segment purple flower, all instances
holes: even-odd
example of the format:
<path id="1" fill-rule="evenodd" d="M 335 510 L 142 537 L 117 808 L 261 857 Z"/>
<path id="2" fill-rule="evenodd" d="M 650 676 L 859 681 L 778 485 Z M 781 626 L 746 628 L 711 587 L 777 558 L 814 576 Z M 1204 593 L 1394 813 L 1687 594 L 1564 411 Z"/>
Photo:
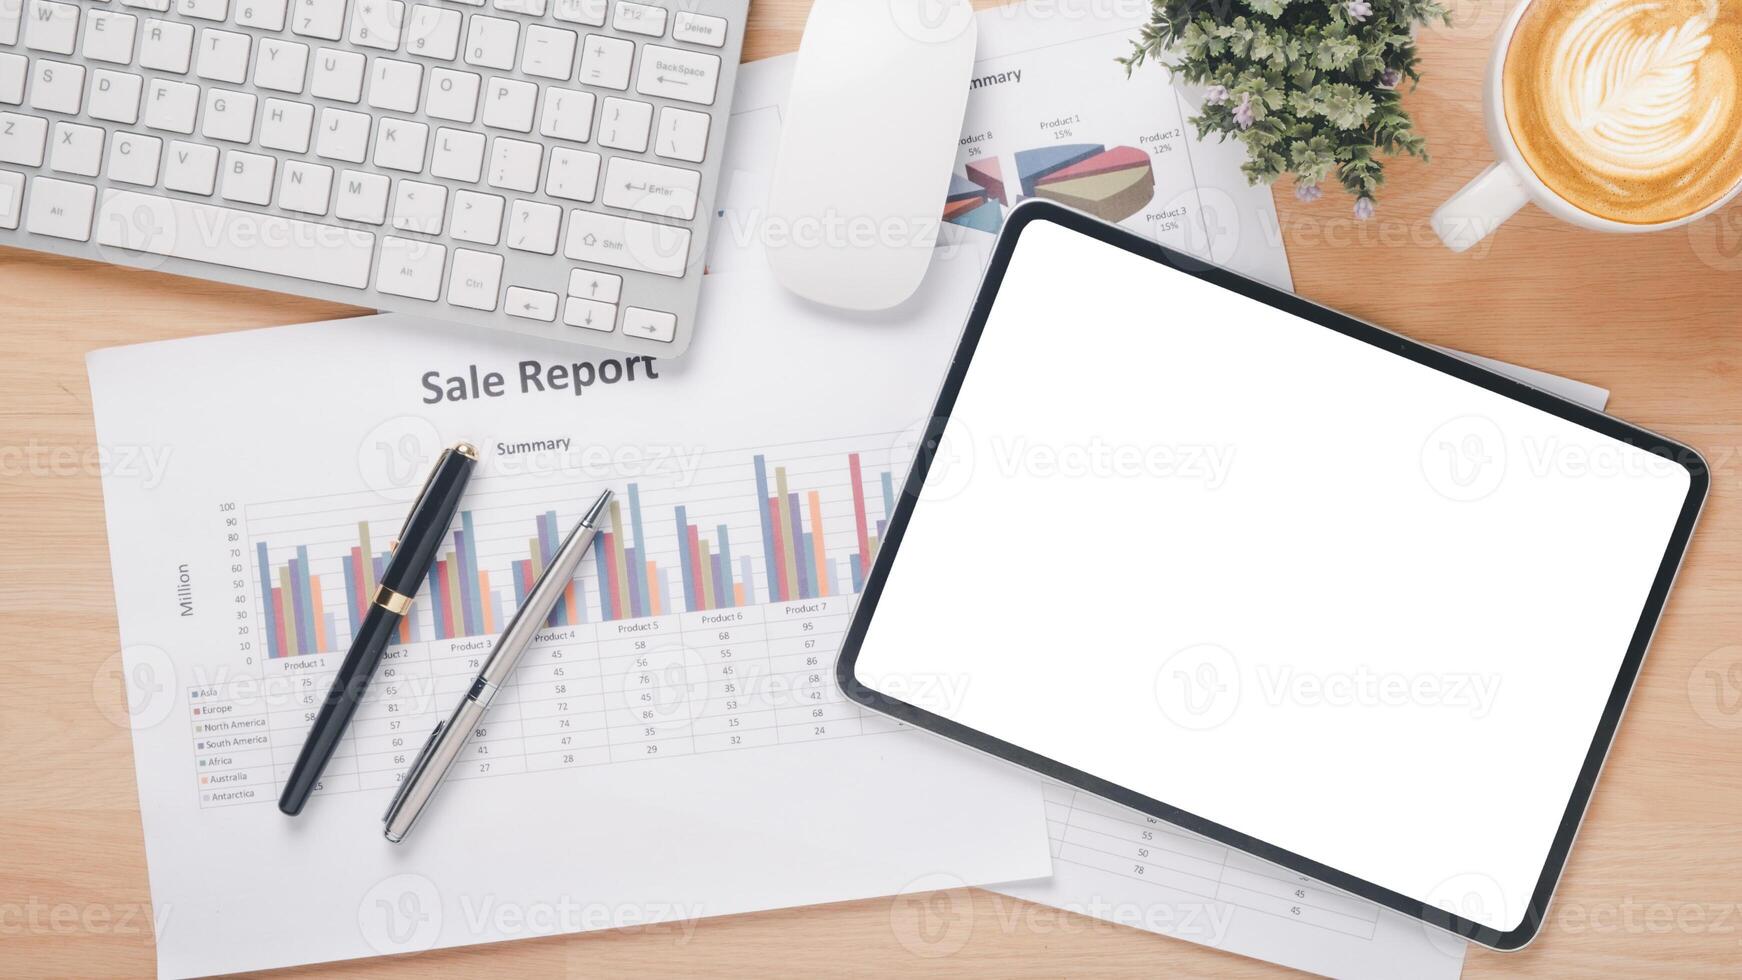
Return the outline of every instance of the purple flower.
<path id="1" fill-rule="evenodd" d="M 1354 206 L 1354 216 L 1357 220 L 1366 221 L 1373 217 L 1375 210 L 1375 202 L 1370 198 L 1365 196 L 1358 199 Z"/>
<path id="2" fill-rule="evenodd" d="M 1401 81 L 1403 77 L 1403 73 L 1398 69 L 1394 68 L 1388 68 L 1383 71 L 1380 77 L 1380 84 L 1385 87 L 1390 88 L 1395 88 Z"/>
<path id="3" fill-rule="evenodd" d="M 1204 93 L 1204 101 L 1209 104 L 1220 104 L 1226 102 L 1230 95 L 1228 87 L 1218 84 L 1208 86 Z"/>
<path id="4" fill-rule="evenodd" d="M 1251 93 L 1243 93 L 1233 112 L 1234 121 L 1243 129 L 1248 129 L 1255 123 L 1255 111 L 1253 106 Z"/>
<path id="5" fill-rule="evenodd" d="M 1296 182 L 1295 195 L 1300 201 L 1309 203 L 1319 200 L 1322 196 L 1322 190 L 1318 183 L 1309 184 Z"/>
<path id="6" fill-rule="evenodd" d="M 1369 0 L 1346 0 L 1345 9 L 1352 22 L 1360 23 L 1372 15 L 1373 9 Z"/>

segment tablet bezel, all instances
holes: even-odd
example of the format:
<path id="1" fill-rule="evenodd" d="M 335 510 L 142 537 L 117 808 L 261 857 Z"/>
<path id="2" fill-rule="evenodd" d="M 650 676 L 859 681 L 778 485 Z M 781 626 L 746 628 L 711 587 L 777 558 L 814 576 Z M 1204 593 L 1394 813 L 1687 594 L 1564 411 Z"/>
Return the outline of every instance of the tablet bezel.
<path id="1" fill-rule="evenodd" d="M 914 460 L 858 600 L 837 662 L 836 677 L 845 695 L 856 703 L 1170 823 L 1497 950 L 1521 949 L 1538 933 L 1704 503 L 1710 484 L 1707 462 L 1690 447 L 1394 333 L 1221 268 L 1060 205 L 1032 198 L 1013 209 L 1005 223 Z M 1013 254 L 1027 225 L 1048 221 L 1476 385 L 1677 463 L 1691 475 L 1688 492 L 1530 899 L 1518 926 L 1507 932 L 1450 913 L 1063 764 L 859 684 L 854 673 L 859 651 L 931 464 L 929 452 L 938 446 Z"/>

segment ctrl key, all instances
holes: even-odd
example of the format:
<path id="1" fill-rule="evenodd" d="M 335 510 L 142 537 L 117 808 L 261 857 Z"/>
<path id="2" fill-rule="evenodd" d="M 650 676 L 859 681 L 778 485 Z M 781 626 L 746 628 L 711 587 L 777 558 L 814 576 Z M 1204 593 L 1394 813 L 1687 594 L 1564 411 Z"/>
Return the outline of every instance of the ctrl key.
<path id="1" fill-rule="evenodd" d="M 677 322 L 676 316 L 670 313 L 633 307 L 626 307 L 623 320 L 623 331 L 626 336 L 633 336 L 668 343 L 674 341 Z"/>

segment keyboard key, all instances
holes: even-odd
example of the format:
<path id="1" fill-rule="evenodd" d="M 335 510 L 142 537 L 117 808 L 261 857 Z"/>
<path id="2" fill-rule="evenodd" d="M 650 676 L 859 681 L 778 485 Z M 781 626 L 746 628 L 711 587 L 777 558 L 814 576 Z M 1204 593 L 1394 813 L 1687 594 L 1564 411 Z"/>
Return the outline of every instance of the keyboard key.
<path id="1" fill-rule="evenodd" d="M 327 166 L 294 160 L 285 161 L 278 194 L 278 206 L 285 210 L 319 216 L 323 216 L 328 212 L 333 169 Z"/>
<path id="2" fill-rule="evenodd" d="M 696 171 L 626 158 L 610 159 L 604 184 L 603 202 L 605 206 L 684 220 L 694 219 L 702 174 Z"/>
<path id="3" fill-rule="evenodd" d="M 300 35 L 335 41 L 342 37 L 346 0 L 292 0 L 291 32 Z"/>
<path id="4" fill-rule="evenodd" d="M 164 167 L 163 186 L 167 189 L 209 196 L 215 191 L 218 150 L 214 147 L 180 141 L 171 141 Z"/>
<path id="5" fill-rule="evenodd" d="M 546 193 L 550 196 L 582 202 L 591 202 L 595 199 L 600 162 L 599 154 L 565 147 L 552 148 L 551 164 L 546 184 Z"/>
<path id="6" fill-rule="evenodd" d="M 608 0 L 554 0 L 555 8 L 553 16 L 556 20 L 588 26 L 599 27 L 605 25 Z"/>
<path id="7" fill-rule="evenodd" d="M 571 213 L 563 255 L 572 260 L 673 277 L 683 277 L 688 267 L 690 230 L 617 216 L 574 209 Z"/>
<path id="8" fill-rule="evenodd" d="M 381 259 L 376 281 L 376 289 L 390 294 L 433 301 L 439 297 L 446 250 L 445 246 L 426 242 L 387 236 L 382 239 Z"/>
<path id="9" fill-rule="evenodd" d="M 35 167 L 40 166 L 43 160 L 48 128 L 47 120 L 40 117 L 29 116 L 8 112 L 0 112 L 0 162 L 19 164 Z"/>
<path id="10" fill-rule="evenodd" d="M 550 87 L 545 89 L 540 120 L 540 133 L 545 136 L 584 143 L 590 136 L 595 98 L 592 94 L 577 90 Z"/>
<path id="11" fill-rule="evenodd" d="M 666 106 L 660 108 L 658 125 L 653 150 L 658 156 L 695 163 L 700 163 L 704 159 L 711 118 L 705 113 Z"/>
<path id="12" fill-rule="evenodd" d="M 559 297 L 554 293 L 517 286 L 512 286 L 507 290 L 505 310 L 509 315 L 521 318 L 549 322 L 554 321 Z M 4 180 L 6 173 L 0 171 L 0 181 Z"/>
<path id="13" fill-rule="evenodd" d="M 53 171 L 79 176 L 96 177 L 100 170 L 106 133 L 102 128 L 66 122 L 57 122 L 54 128 L 49 164 Z"/>
<path id="14" fill-rule="evenodd" d="M 614 329 L 617 309 L 614 305 L 571 296 L 564 302 L 564 321 L 567 325 L 605 332 L 609 332 Z"/>
<path id="15" fill-rule="evenodd" d="M 334 216 L 342 220 L 359 221 L 380 225 L 385 222 L 390 180 L 386 176 L 349 170 L 341 172 L 334 208 Z"/>
<path id="16" fill-rule="evenodd" d="M 142 76 L 98 68 L 93 73 L 86 109 L 88 115 L 97 119 L 131 125 L 137 122 L 143 81 Z"/>
<path id="17" fill-rule="evenodd" d="M 9 45 L 14 44 L 18 39 L 22 12 L 21 5 L 15 0 L 0 5 L 0 44 Z"/>
<path id="18" fill-rule="evenodd" d="M 109 181 L 144 186 L 153 186 L 157 183 L 162 141 L 155 137 L 131 133 L 121 132 L 115 134 L 111 140 L 108 156 L 104 171 Z"/>
<path id="19" fill-rule="evenodd" d="M 375 244 L 374 234 L 341 227 L 175 199 L 110 189 L 105 190 L 97 224 L 97 238 L 102 244 L 253 271 L 355 288 L 366 288 Z M 237 247 L 245 241 L 251 247 Z"/>
<path id="20" fill-rule="evenodd" d="M 251 142 L 253 136 L 256 102 L 256 97 L 250 94 L 213 88 L 207 90 L 201 132 L 207 138 L 239 143 Z"/>
<path id="21" fill-rule="evenodd" d="M 486 88 L 481 121 L 486 126 L 524 133 L 530 132 L 538 94 L 537 86 L 531 83 L 512 79 L 496 78 L 490 80 Z"/>
<path id="22" fill-rule="evenodd" d="M 396 181 L 391 223 L 395 229 L 429 235 L 439 234 L 444 223 L 446 212 L 447 188 L 441 185 L 401 179 Z"/>
<path id="23" fill-rule="evenodd" d="M 196 85 L 159 79 L 151 79 L 146 86 L 144 113 L 144 124 L 149 128 L 185 134 L 193 132 L 199 101 L 199 90 Z"/>
<path id="24" fill-rule="evenodd" d="M 626 336 L 635 336 L 668 343 L 675 338 L 677 317 L 670 313 L 644 309 L 632 306 L 625 309 L 623 320 L 623 331 Z"/>
<path id="25" fill-rule="evenodd" d="M 29 102 L 32 108 L 69 114 L 77 114 L 82 101 L 86 69 L 82 66 L 43 59 L 36 62 L 34 75 L 30 84 Z"/>
<path id="26" fill-rule="evenodd" d="M 317 156 L 354 163 L 362 163 L 365 158 L 372 118 L 363 113 L 326 107 L 322 107 L 316 139 L 315 152 Z"/>
<path id="27" fill-rule="evenodd" d="M 481 77 L 476 74 L 436 67 L 432 72 L 430 90 L 425 109 L 428 115 L 442 119 L 470 124 L 475 118 Z"/>
<path id="28" fill-rule="evenodd" d="M 647 149 L 653 111 L 651 104 L 634 100 L 608 97 L 604 101 L 598 128 L 598 142 L 603 146 L 640 153 Z"/>
<path id="29" fill-rule="evenodd" d="M 276 32 L 283 29 L 286 19 L 287 0 L 239 0 L 235 16 L 236 23 L 241 26 Z"/>
<path id="30" fill-rule="evenodd" d="M 169 0 L 120 0 L 123 6 L 140 9 L 145 9 L 160 12 L 168 12 L 170 5 Z"/>
<path id="31" fill-rule="evenodd" d="M 373 160 L 378 167 L 419 174 L 423 170 L 428 133 L 428 125 L 406 120 L 384 118 L 379 121 Z"/>
<path id="32" fill-rule="evenodd" d="M 714 102 L 721 65 L 721 59 L 715 55 L 649 44 L 644 47 L 636 88 L 640 94 L 709 105 Z"/>
<path id="33" fill-rule="evenodd" d="M 486 140 L 483 134 L 440 127 L 436 133 L 435 143 L 429 168 L 432 175 L 447 179 L 469 182 L 475 182 L 481 177 Z"/>
<path id="34" fill-rule="evenodd" d="M 23 101 L 26 79 L 29 68 L 29 60 L 23 56 L 9 53 L 0 53 L 0 103 L 18 105 Z"/>
<path id="35" fill-rule="evenodd" d="M 544 16 L 547 6 L 547 0 L 492 0 L 492 7 L 497 10 L 522 14 L 535 18 L 540 18 Z"/>
<path id="36" fill-rule="evenodd" d="M 491 142 L 491 157 L 488 169 L 487 182 L 494 187 L 525 192 L 533 192 L 537 189 L 543 148 L 540 144 L 496 136 Z"/>
<path id="37" fill-rule="evenodd" d="M 565 82 L 573 76 L 574 54 L 578 36 L 575 32 L 538 25 L 528 27 L 526 42 L 521 62 L 521 71 L 526 74 Z"/>
<path id="38" fill-rule="evenodd" d="M 349 39 L 352 44 L 388 51 L 398 50 L 405 14 L 405 4 L 399 0 L 357 0 L 352 18 Z"/>
<path id="39" fill-rule="evenodd" d="M 228 0 L 176 0 L 175 6 L 178 13 L 187 17 L 216 21 L 226 20 L 228 13 Z"/>
<path id="40" fill-rule="evenodd" d="M 555 254 L 562 209 L 552 205 L 521 200 L 515 200 L 511 209 L 506 244 L 511 248 L 548 255 Z"/>
<path id="41" fill-rule="evenodd" d="M 587 84 L 619 90 L 627 89 L 635 46 L 633 42 L 618 38 L 589 34 L 585 39 L 577 81 Z"/>
<path id="42" fill-rule="evenodd" d="M 505 202 L 502 197 L 465 190 L 456 191 L 454 206 L 447 233 L 448 237 L 483 245 L 493 246 L 499 243 L 503 211 Z"/>
<path id="43" fill-rule="evenodd" d="M 316 54 L 309 93 L 314 96 L 354 104 L 358 103 L 361 97 L 363 79 L 366 68 L 366 59 L 360 54 L 328 48 L 320 48 Z"/>
<path id="44" fill-rule="evenodd" d="M 464 61 L 468 64 L 508 71 L 513 69 L 519 34 L 519 24 L 515 21 L 474 14 L 469 20 Z"/>
<path id="45" fill-rule="evenodd" d="M 567 287 L 567 295 L 580 297 L 606 303 L 615 303 L 619 301 L 622 281 L 620 277 L 612 274 L 582 269 L 575 269 L 570 272 Z"/>
<path id="46" fill-rule="evenodd" d="M 25 175 L 14 171 L 0 170 L 0 229 L 12 230 L 18 227 L 23 210 Z M 554 305 L 554 294 L 542 294 L 551 296 Z"/>
<path id="47" fill-rule="evenodd" d="M 373 59 L 368 100 L 371 107 L 397 112 L 416 113 L 419 100 L 423 68 L 422 64 L 383 58 Z"/>
<path id="48" fill-rule="evenodd" d="M 119 64 L 130 64 L 133 59 L 133 45 L 138 19 L 132 15 L 95 9 L 86 14 L 82 50 L 82 54 L 86 59 Z"/>
<path id="49" fill-rule="evenodd" d="M 308 152 L 315 109 L 311 105 L 277 99 L 266 99 L 263 109 L 258 140 L 262 147 L 300 154 Z"/>
<path id="50" fill-rule="evenodd" d="M 613 21 L 613 28 L 618 31 L 660 38 L 664 34 L 667 12 L 665 8 L 620 0 L 615 6 Z"/>
<path id="51" fill-rule="evenodd" d="M 447 302 L 451 305 L 486 311 L 496 310 L 504 259 L 499 255 L 456 247 L 449 280 Z"/>
<path id="52" fill-rule="evenodd" d="M 418 4 L 412 7 L 405 33 L 405 50 L 412 55 L 450 61 L 457 57 L 462 17 L 459 12 L 426 4 Z"/>
<path id="53" fill-rule="evenodd" d="M 146 21 L 139 48 L 138 63 L 142 68 L 183 74 L 190 70 L 194 31 L 189 25 L 154 19 Z"/>
<path id="54" fill-rule="evenodd" d="M 89 241 L 95 203 L 95 186 L 38 176 L 30 180 L 25 227 L 30 233 L 78 241 Z"/>
<path id="55" fill-rule="evenodd" d="M 300 94 L 305 85 L 309 47 L 297 42 L 273 38 L 266 38 L 261 41 L 254 68 L 254 84 L 259 87 L 285 93 Z"/>
<path id="56" fill-rule="evenodd" d="M 73 54 L 78 34 L 79 9 L 75 4 L 54 2 L 50 0 L 29 0 L 23 11 L 27 23 L 25 34 L 25 46 L 30 49 L 66 55 Z"/>
<path id="57" fill-rule="evenodd" d="M 198 44 L 199 48 L 195 73 L 202 78 L 234 84 L 240 84 L 246 80 L 252 38 L 246 34 L 203 28 L 199 33 Z"/>
<path id="58" fill-rule="evenodd" d="M 224 150 L 222 160 L 222 174 L 220 196 L 226 200 L 263 206 L 270 203 L 277 160 L 271 156 L 235 150 Z"/>
<path id="59" fill-rule="evenodd" d="M 727 23 L 725 19 L 688 11 L 678 11 L 674 17 L 672 27 L 672 40 L 706 45 L 717 48 L 724 46 L 727 36 Z"/>

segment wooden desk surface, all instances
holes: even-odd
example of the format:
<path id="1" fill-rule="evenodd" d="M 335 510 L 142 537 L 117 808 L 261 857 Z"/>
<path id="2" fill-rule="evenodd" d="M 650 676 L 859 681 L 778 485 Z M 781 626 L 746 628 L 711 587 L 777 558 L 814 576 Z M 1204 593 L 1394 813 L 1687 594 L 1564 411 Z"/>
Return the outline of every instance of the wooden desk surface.
<path id="1" fill-rule="evenodd" d="M 1742 204 L 1686 230 L 1626 239 L 1572 230 L 1528 209 L 1475 253 L 1456 257 L 1434 243 L 1429 212 L 1487 162 L 1478 109 L 1479 71 L 1507 1 L 1457 0 L 1457 26 L 1423 34 L 1426 83 L 1407 100 L 1431 142 L 1432 165 L 1395 164 L 1376 219 L 1356 223 L 1340 193 L 1300 206 L 1285 185 L 1276 194 L 1296 284 L 1302 294 L 1422 338 L 1608 386 L 1613 413 L 1689 441 L 1706 453 L 1716 475 L 1710 504 L 1540 940 L 1522 954 L 1469 953 L 1468 977 L 1675 974 L 1742 975 L 1742 499 L 1737 480 L 1742 439 Z M 0 958 L 7 974 L 144 974 L 154 969 L 146 872 L 128 731 L 109 720 L 122 696 L 116 670 L 117 632 L 97 473 L 85 460 L 95 447 L 84 354 L 112 345 L 357 314 L 354 308 L 0 249 L 0 290 L 11 310 L 0 333 L 0 548 L 0 678 Z M 1119 973 L 1262 977 L 1283 971 L 1262 963 L 976 891 L 918 900 L 879 900 L 342 964 L 337 973 L 411 977 L 432 970 L 501 973 L 870 973 L 894 969 L 926 974 L 1049 975 Z M 755 0 L 745 57 L 763 58 L 795 48 L 809 0 Z M 194 379 L 163 378 L 166 396 Z"/>

